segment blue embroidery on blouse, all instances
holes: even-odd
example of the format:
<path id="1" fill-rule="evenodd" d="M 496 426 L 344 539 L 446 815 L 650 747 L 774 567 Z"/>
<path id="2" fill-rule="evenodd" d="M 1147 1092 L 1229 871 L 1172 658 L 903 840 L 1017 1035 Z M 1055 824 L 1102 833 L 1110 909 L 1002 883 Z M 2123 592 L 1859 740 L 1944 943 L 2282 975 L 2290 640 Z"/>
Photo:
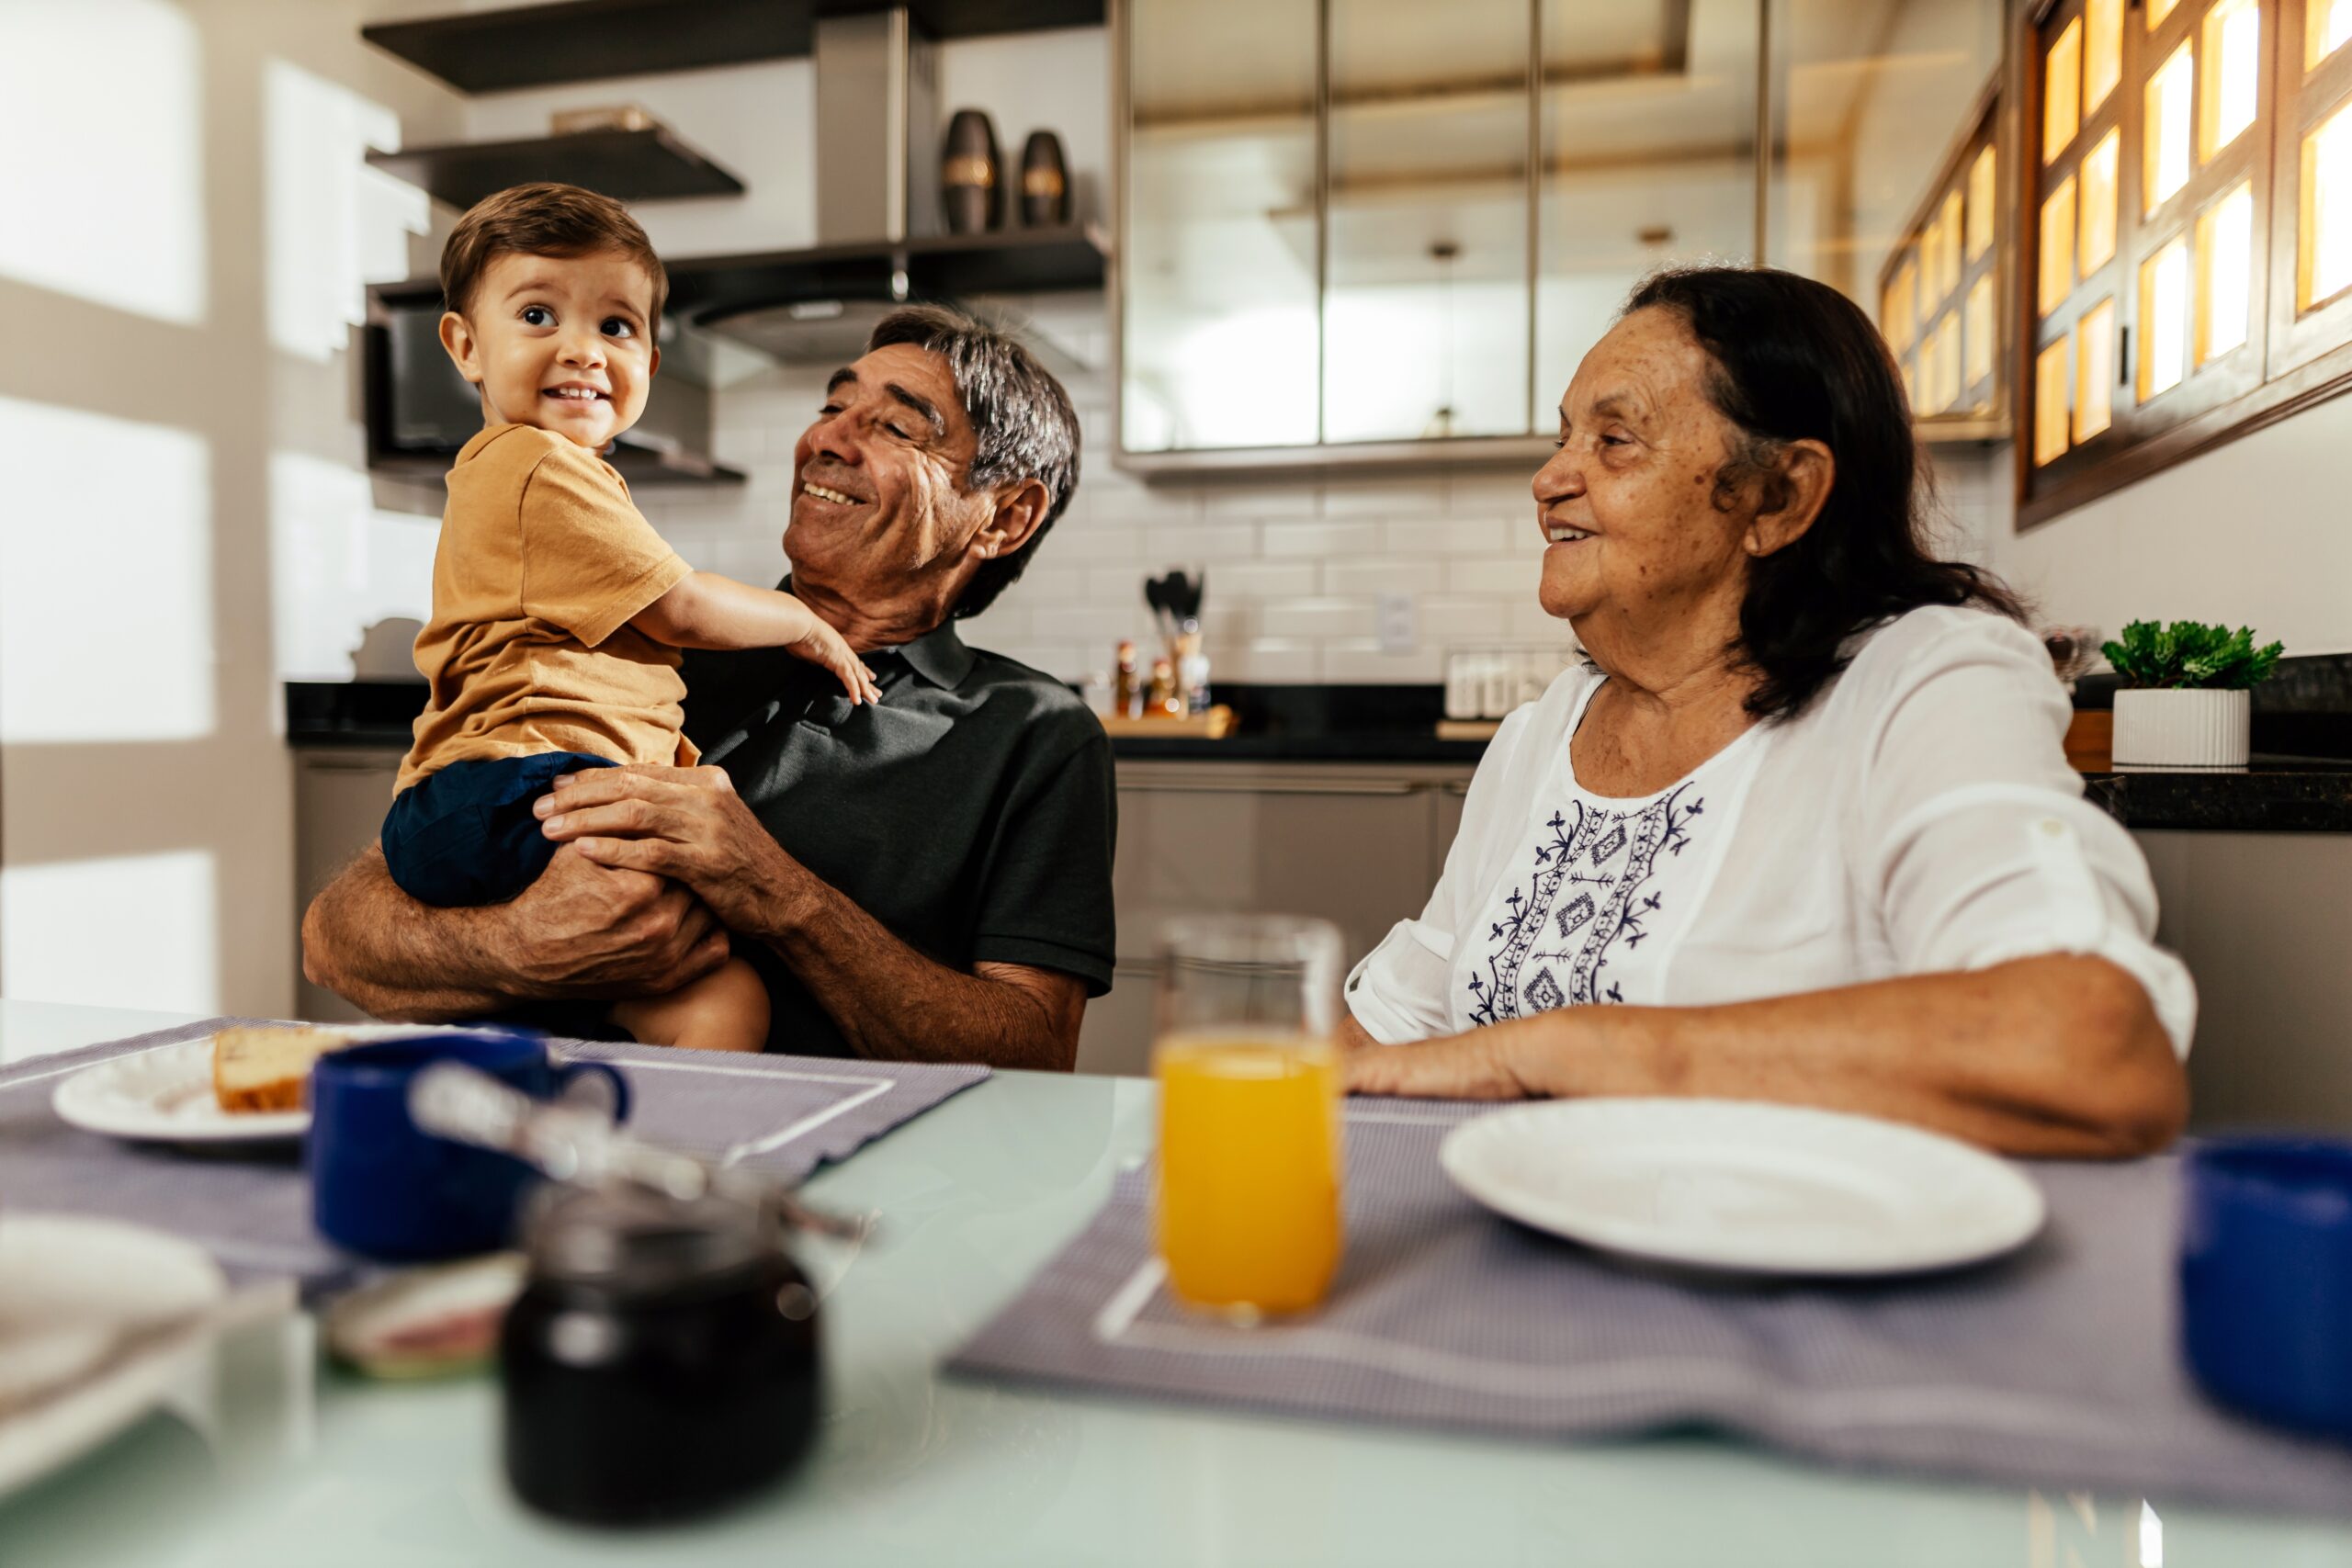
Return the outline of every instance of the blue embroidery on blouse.
<path id="1" fill-rule="evenodd" d="M 1606 812 L 1572 802 L 1573 817 L 1555 811 L 1546 824 L 1552 838 L 1534 848 L 1532 878 L 1504 899 L 1508 914 L 1491 922 L 1485 972 L 1466 981 L 1476 1002 L 1468 1016 L 1480 1025 L 1570 1005 L 1623 1002 L 1619 984 L 1602 981 L 1613 946 L 1622 939 L 1625 951 L 1634 951 L 1647 935 L 1643 920 L 1662 909 L 1663 891 L 1643 892 L 1663 853 L 1679 857 L 1690 841 L 1691 821 L 1703 813 L 1703 802 L 1687 783 L 1634 812 Z M 1565 945 L 1555 951 L 1536 950 L 1549 926 Z M 1531 957 L 1537 962 L 1523 986 L 1521 976 Z M 1555 911 L 1564 886 L 1576 889 Z"/>

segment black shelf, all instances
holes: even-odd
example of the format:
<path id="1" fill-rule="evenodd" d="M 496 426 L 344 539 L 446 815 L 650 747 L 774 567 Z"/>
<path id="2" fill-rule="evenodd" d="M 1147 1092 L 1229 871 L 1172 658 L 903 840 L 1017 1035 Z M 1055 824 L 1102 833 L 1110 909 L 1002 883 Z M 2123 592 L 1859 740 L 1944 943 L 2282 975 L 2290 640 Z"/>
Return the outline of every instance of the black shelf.
<path id="1" fill-rule="evenodd" d="M 480 93 L 806 56 L 811 52 L 816 17 L 884 10 L 882 0 L 560 0 L 557 2 L 372 25 L 361 28 L 362 38 L 464 93 Z M 1046 28 L 1102 25 L 1106 0 L 908 0 L 916 24 L 934 39 L 958 39 Z"/>
<path id="2" fill-rule="evenodd" d="M 576 185 L 625 202 L 741 193 L 744 185 L 733 175 L 666 129 L 586 131 L 517 141 L 447 144 L 367 153 L 371 165 L 424 188 L 435 197 L 461 209 L 499 190 L 526 182 L 550 180 Z"/>
<path id="3" fill-rule="evenodd" d="M 668 263 L 671 310 L 699 324 L 748 310 L 808 299 L 885 300 L 894 299 L 893 274 L 904 269 L 910 299 L 954 299 L 979 294 L 1091 291 L 1104 287 L 1105 249 L 1093 229 L 1074 225 L 1046 229 L 1011 229 L 978 235 L 939 237 L 883 243 L 675 259 Z"/>
<path id="4" fill-rule="evenodd" d="M 746 482 L 747 475 L 697 454 L 637 446 L 623 438 L 604 457 L 631 487 L 734 486 Z M 412 448 L 373 451 L 368 459 L 369 471 L 402 478 L 437 481 L 447 477 L 461 447 Z"/>

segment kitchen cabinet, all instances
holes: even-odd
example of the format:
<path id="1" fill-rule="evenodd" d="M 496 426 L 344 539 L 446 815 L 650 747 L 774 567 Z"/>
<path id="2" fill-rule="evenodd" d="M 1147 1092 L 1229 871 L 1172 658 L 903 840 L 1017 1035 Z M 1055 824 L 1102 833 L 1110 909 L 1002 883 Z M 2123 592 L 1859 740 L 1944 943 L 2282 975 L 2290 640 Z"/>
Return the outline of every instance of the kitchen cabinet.
<path id="1" fill-rule="evenodd" d="M 2346 1038 L 2352 1021 L 2352 966 L 2345 963 L 2344 933 L 2352 928 L 2352 833 L 2141 830 L 2133 834 L 2149 860 L 2162 910 L 2157 941 L 2184 958 L 2198 984 L 2199 1010 L 2194 1047 L 2188 1060 L 2192 1130 L 2290 1126 L 2352 1135 L 2352 1052 Z"/>
<path id="2" fill-rule="evenodd" d="M 1371 949 L 1392 925 L 1424 907 L 1459 821 L 1467 765 L 1255 764 L 1201 761 L 1126 763 L 1118 772 L 1119 836 L 1114 879 L 1119 931 L 1114 990 L 1091 1004 L 1079 1054 L 1081 1071 L 1139 1073 L 1148 1070 L 1158 928 L 1170 915 L 1196 912 L 1283 912 L 1329 919 L 1340 929 L 1350 961 Z"/>
<path id="3" fill-rule="evenodd" d="M 293 916 L 298 964 L 298 1015 L 313 1021 L 357 1021 L 367 1015 L 333 993 L 300 976 L 300 927 L 301 916 L 312 897 L 356 854 L 377 840 L 405 749 L 300 749 L 293 753 L 295 769 L 296 896 Z"/>

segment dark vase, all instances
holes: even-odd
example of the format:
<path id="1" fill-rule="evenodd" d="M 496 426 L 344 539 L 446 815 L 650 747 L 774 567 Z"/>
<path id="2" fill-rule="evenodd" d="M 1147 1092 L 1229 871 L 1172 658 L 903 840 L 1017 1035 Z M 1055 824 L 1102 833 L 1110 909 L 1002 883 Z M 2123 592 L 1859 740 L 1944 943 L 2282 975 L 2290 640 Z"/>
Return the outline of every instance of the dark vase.
<path id="1" fill-rule="evenodd" d="M 1033 228 L 1062 226 L 1069 221 L 1071 207 L 1069 175 L 1062 146 L 1056 133 L 1042 130 L 1032 132 L 1025 144 L 1021 165 L 1021 208 L 1023 225 Z"/>
<path id="2" fill-rule="evenodd" d="M 944 213 L 949 231 L 956 234 L 978 233 L 997 228 L 1001 221 L 1001 163 L 991 123 L 984 112 L 968 108 L 956 111 L 949 125 L 943 152 L 942 187 Z"/>

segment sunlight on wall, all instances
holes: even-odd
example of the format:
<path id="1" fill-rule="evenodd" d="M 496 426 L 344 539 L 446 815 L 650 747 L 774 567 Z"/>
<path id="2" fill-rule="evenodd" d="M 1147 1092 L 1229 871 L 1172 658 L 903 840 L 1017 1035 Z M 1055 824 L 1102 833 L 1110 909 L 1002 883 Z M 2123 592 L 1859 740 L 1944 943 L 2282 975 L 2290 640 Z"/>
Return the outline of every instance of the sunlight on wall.
<path id="1" fill-rule="evenodd" d="M 391 111 L 336 84 L 274 58 L 264 64 L 267 216 L 267 300 L 271 342 L 282 351 L 323 362 L 346 346 L 349 326 L 361 321 L 366 283 L 401 279 L 408 270 L 408 235 L 427 231 L 430 202 L 424 191 L 368 166 L 363 158 L 368 149 L 396 150 L 400 144 L 399 118 Z"/>
<path id="2" fill-rule="evenodd" d="M 220 1011 L 215 861 L 209 852 L 190 850 L 158 854 L 0 868 L 0 994 L 11 998 L 209 1012 Z"/>
<path id="3" fill-rule="evenodd" d="M 0 471 L 10 476 L 9 526 L 0 530 L 0 741 L 174 740 L 208 735 L 214 728 L 214 648 L 211 606 L 211 464 L 204 439 L 187 431 L 0 398 Z"/>
<path id="4" fill-rule="evenodd" d="M 279 452 L 270 457 L 274 626 L 277 670 L 282 680 L 350 679 L 355 673 L 352 655 L 368 626 L 392 615 L 424 620 L 430 609 L 432 569 L 438 519 L 375 509 L 367 474 L 304 454 Z"/>
<path id="5" fill-rule="evenodd" d="M 194 324 L 204 319 L 207 291 L 200 49 L 196 27 L 176 6 L 160 0 L 0 0 L 0 276 L 167 321 Z"/>

